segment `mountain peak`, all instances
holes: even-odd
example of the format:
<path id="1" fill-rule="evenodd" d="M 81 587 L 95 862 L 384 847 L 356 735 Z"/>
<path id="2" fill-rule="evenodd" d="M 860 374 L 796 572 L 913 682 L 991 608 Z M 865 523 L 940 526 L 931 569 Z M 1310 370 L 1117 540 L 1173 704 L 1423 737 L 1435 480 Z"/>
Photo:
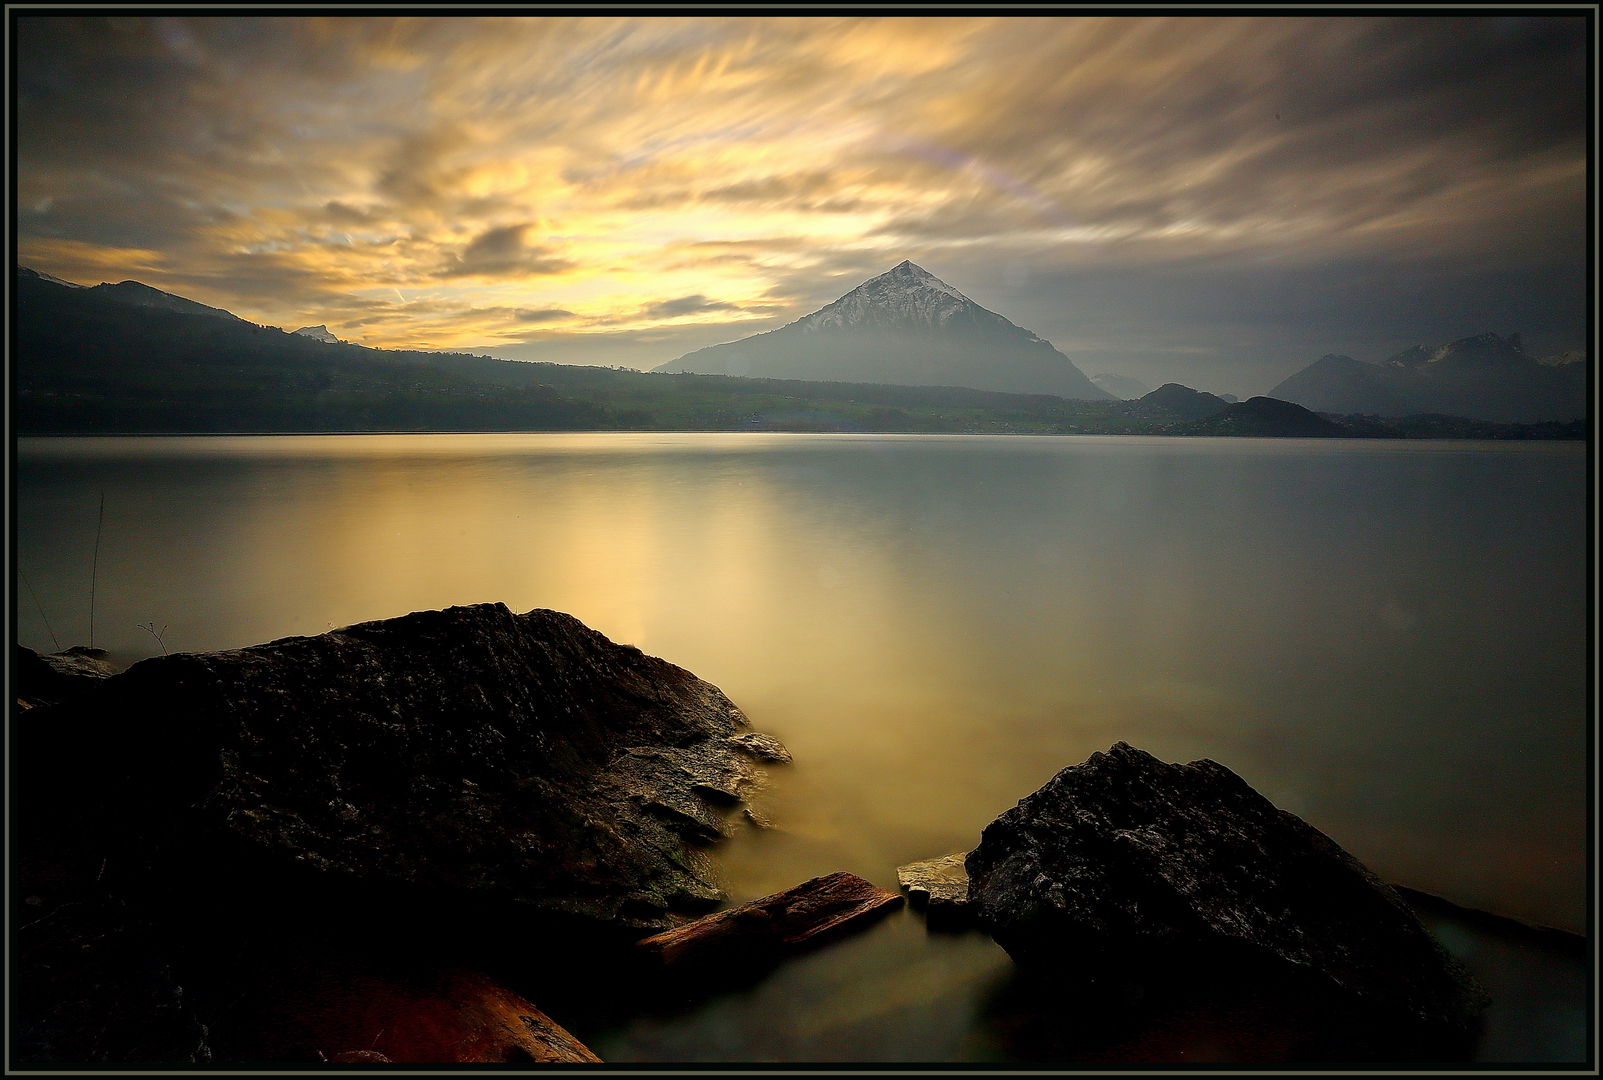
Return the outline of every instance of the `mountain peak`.
<path id="1" fill-rule="evenodd" d="M 1011 326 L 1003 317 L 984 309 L 951 286 L 909 260 L 905 260 L 890 270 L 864 282 L 834 302 L 792 324 L 805 331 L 838 330 L 854 327 L 883 327 L 891 324 L 916 325 L 931 328 L 944 327 L 959 315 L 986 320 L 998 320 Z"/>
<path id="2" fill-rule="evenodd" d="M 969 299 L 954 288 L 926 270 L 909 260 L 905 260 L 887 272 L 864 283 L 859 289 L 865 288 L 877 282 L 894 283 L 905 283 L 924 286 L 936 289 L 964 302 L 973 303 Z"/>
<path id="3" fill-rule="evenodd" d="M 860 284 L 835 301 L 781 328 L 689 353 L 656 369 L 663 371 L 695 371 L 742 376 L 919 385 L 963 386 L 1017 393 L 1034 393 L 1093 400 L 1110 400 L 1115 397 L 1097 386 L 1047 341 L 982 306 L 909 259 Z"/>
<path id="4" fill-rule="evenodd" d="M 1487 332 L 1435 346 L 1416 345 L 1389 358 L 1385 363 L 1389 365 L 1415 369 L 1424 369 L 1444 366 L 1530 364 L 1534 359 L 1525 354 L 1519 333 L 1503 337 L 1494 332 Z"/>
<path id="5" fill-rule="evenodd" d="M 198 314 L 237 320 L 238 316 L 223 309 L 214 308 L 130 279 L 114 284 L 102 283 L 91 288 L 91 292 L 111 297 L 121 302 L 140 306 L 160 308 L 187 314 Z"/>

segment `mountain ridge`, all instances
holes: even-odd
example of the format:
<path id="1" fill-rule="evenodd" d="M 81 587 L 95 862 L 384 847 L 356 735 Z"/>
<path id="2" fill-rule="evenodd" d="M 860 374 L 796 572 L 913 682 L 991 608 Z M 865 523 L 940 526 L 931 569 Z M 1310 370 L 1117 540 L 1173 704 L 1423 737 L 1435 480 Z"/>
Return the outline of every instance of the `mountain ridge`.
<path id="1" fill-rule="evenodd" d="M 1571 420 L 1586 416 L 1585 363 L 1545 364 L 1525 353 L 1519 334 L 1503 337 L 1490 331 L 1434 346 L 1413 345 L 1374 365 L 1342 354 L 1326 354 L 1270 389 L 1268 397 L 1289 401 L 1319 412 L 1397 416 L 1438 413 L 1489 421 L 1522 423 Z"/>

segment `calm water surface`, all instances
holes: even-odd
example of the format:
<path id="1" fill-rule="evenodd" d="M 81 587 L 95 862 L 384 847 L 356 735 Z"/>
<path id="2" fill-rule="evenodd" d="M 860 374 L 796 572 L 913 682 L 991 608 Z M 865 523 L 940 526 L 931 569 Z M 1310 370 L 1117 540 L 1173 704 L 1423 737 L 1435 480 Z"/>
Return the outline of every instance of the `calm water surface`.
<path id="1" fill-rule="evenodd" d="M 129 659 L 159 651 L 150 622 L 173 651 L 234 647 L 422 609 L 485 601 L 557 609 L 714 682 L 796 755 L 796 766 L 774 771 L 766 809 L 779 828 L 736 838 L 720 856 L 731 895 L 748 899 L 841 868 L 894 888 L 896 865 L 972 846 L 984 824 L 1063 768 L 1122 738 L 1169 761 L 1212 757 L 1327 833 L 1384 877 L 1470 905 L 1579 930 L 1584 923 L 1585 735 L 1585 448 L 1580 444 L 1065 437 L 635 434 L 23 439 L 18 465 L 19 638 L 42 652 L 86 641 L 97 511 L 106 496 L 95 600 L 95 644 Z M 645 1019 L 592 1037 L 607 1060 L 824 1060 L 985 1058 L 984 1038 L 959 1021 L 1008 965 L 984 936 L 929 937 L 910 913 L 688 1017 Z"/>

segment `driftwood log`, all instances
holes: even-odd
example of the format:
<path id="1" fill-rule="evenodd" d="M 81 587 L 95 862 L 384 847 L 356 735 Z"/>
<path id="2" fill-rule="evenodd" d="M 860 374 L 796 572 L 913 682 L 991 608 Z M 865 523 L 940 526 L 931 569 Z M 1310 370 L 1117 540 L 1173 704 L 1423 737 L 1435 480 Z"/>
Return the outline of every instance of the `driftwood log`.
<path id="1" fill-rule="evenodd" d="M 903 904 L 903 897 L 844 871 L 811 879 L 787 890 L 700 918 L 683 926 L 641 940 L 637 947 L 666 965 L 693 965 L 737 959 L 754 964 L 801 950 L 869 922 Z"/>

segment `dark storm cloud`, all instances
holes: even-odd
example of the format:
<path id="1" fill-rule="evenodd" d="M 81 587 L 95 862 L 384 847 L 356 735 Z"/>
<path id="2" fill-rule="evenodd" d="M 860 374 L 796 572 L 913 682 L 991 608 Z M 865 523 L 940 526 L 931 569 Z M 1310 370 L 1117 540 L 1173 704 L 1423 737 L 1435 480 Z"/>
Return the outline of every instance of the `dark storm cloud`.
<path id="1" fill-rule="evenodd" d="M 1269 205 L 1316 200 L 1342 223 L 1418 201 L 1479 171 L 1507 168 L 1559 152 L 1576 153 L 1584 136 L 1583 25 L 1580 20 L 1342 19 L 1224 19 L 1112 20 L 1068 43 L 1028 33 L 1027 19 L 1011 32 L 1017 50 L 1007 67 L 987 70 L 963 88 L 990 99 L 1031 100 L 1031 108 L 1000 123 L 981 108 L 923 133 L 956 161 L 975 162 L 1005 180 L 989 186 L 1042 196 L 1040 209 L 1076 223 L 1147 222 L 1195 214 L 1219 222 L 1252 217 Z M 1099 168 L 1074 179 L 1072 159 L 1093 154 Z M 1386 183 L 1352 185 L 1367 176 Z M 939 162 L 939 148 L 922 155 Z"/>
<path id="2" fill-rule="evenodd" d="M 533 225 L 525 223 L 490 229 L 474 238 L 463 251 L 438 272 L 441 277 L 479 276 L 502 277 L 520 277 L 558 273 L 573 266 L 571 261 L 556 257 L 553 249 L 527 243 L 527 234 Z"/>

